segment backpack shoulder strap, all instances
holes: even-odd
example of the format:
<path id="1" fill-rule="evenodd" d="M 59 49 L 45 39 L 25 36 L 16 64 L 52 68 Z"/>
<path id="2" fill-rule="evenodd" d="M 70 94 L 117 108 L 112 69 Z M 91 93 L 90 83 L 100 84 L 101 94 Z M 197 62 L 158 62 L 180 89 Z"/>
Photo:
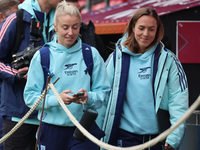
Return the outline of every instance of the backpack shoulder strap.
<path id="1" fill-rule="evenodd" d="M 15 54 L 17 52 L 20 46 L 22 41 L 24 40 L 25 36 L 25 22 L 23 20 L 23 14 L 24 10 L 20 9 L 21 10 L 16 11 L 17 19 L 16 32 L 15 41 L 13 45 L 14 45 L 12 49 L 12 52 L 10 53 Z"/>
<path id="2" fill-rule="evenodd" d="M 91 46 L 87 44 L 83 43 L 82 44 L 82 50 L 84 61 L 87 67 L 85 71 L 86 75 L 88 73 L 92 78 L 93 66 L 93 59 L 92 55 Z"/>
<path id="3" fill-rule="evenodd" d="M 50 54 L 49 47 L 47 46 L 44 47 L 39 50 L 40 51 L 41 63 L 42 68 L 44 73 L 44 80 L 43 91 L 45 89 L 47 78 L 50 74 L 49 68 L 50 66 Z"/>

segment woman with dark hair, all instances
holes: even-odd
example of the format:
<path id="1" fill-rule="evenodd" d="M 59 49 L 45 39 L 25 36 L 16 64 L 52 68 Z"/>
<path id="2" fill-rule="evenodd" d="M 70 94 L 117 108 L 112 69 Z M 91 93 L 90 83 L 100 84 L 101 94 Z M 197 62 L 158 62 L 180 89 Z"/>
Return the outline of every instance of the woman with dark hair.
<path id="1" fill-rule="evenodd" d="M 103 127 L 106 135 L 103 141 L 122 147 L 128 147 L 138 145 L 146 142 L 152 139 L 163 131 L 163 123 L 168 122 L 169 126 L 175 124 L 186 111 L 188 107 L 188 91 L 187 80 L 183 69 L 178 59 L 170 50 L 166 49 L 164 45 L 161 41 L 164 34 L 163 26 L 157 13 L 154 9 L 147 7 L 149 8 L 144 8 L 138 9 L 132 17 L 123 36 L 116 44 L 116 49 L 110 56 L 107 61 L 107 69 L 110 82 L 113 87 L 111 93 L 107 108 L 105 119 Z M 147 149 L 150 150 L 159 150 L 163 149 L 170 150 L 178 149 L 185 130 L 185 124 L 183 123 L 166 138 L 165 144 L 159 143 Z"/>

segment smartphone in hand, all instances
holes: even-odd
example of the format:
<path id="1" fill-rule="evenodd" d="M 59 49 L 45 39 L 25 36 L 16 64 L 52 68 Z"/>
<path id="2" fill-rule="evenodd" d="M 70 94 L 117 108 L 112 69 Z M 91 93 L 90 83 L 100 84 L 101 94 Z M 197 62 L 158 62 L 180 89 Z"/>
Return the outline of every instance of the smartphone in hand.
<path id="1" fill-rule="evenodd" d="M 71 96 L 76 97 L 83 96 L 85 94 L 83 92 L 79 92 L 74 94 Z"/>

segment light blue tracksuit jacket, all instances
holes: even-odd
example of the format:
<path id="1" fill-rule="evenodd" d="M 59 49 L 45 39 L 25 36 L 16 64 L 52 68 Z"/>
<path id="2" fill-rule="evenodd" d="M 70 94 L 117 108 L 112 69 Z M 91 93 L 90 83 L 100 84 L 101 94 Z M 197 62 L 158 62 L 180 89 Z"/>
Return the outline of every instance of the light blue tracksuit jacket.
<path id="1" fill-rule="evenodd" d="M 181 64 L 175 55 L 171 51 L 167 50 L 161 42 L 160 43 L 161 48 L 158 54 L 159 58 L 156 65 L 154 65 L 154 84 L 155 109 L 158 116 L 158 110 L 167 110 L 170 115 L 170 122 L 173 126 L 183 115 L 187 111 L 188 107 L 188 89 L 187 80 Z M 104 142 L 113 143 L 119 124 L 121 116 L 120 112 L 121 112 L 123 107 L 123 103 L 124 99 L 119 99 L 120 95 L 125 91 L 120 85 L 120 78 L 122 75 L 124 70 L 122 68 L 122 57 L 124 46 L 119 42 L 124 42 L 120 39 L 116 45 L 115 67 L 113 61 L 113 54 L 108 58 L 107 63 L 107 70 L 109 77 L 110 82 L 112 86 L 112 90 L 110 96 L 110 98 L 107 105 L 107 109 L 103 126 L 103 131 L 104 129 L 106 135 L 103 140 Z M 185 129 L 185 123 L 183 123 L 167 137 L 166 142 L 176 149 L 178 148 L 183 137 Z M 119 48 L 119 44 L 122 48 L 122 52 Z M 167 119 L 166 117 L 162 119 Z"/>

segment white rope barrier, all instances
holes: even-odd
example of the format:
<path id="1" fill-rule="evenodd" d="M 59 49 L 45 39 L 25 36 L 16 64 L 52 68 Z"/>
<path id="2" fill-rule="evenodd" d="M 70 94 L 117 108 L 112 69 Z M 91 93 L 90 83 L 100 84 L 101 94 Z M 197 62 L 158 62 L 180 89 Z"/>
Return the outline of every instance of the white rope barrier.
<path id="1" fill-rule="evenodd" d="M 67 114 L 70 119 L 79 130 L 89 139 L 93 142 L 100 146 L 100 147 L 111 150 L 139 150 L 144 149 L 150 147 L 151 147 L 160 141 L 164 140 L 169 134 L 173 131 L 182 123 L 187 119 L 189 118 L 189 117 L 195 110 L 199 105 L 200 103 L 200 95 L 197 99 L 191 106 L 185 114 L 170 128 L 165 131 L 155 138 L 143 144 L 131 147 L 129 147 L 123 148 L 110 145 L 102 142 L 92 135 L 86 130 L 85 130 L 71 113 L 66 106 L 60 97 L 58 93 L 52 83 L 50 83 L 50 86 L 56 97 L 59 103 L 64 110 Z"/>
<path id="2" fill-rule="evenodd" d="M 122 148 L 123 147 L 118 147 L 110 145 L 99 140 L 88 132 L 88 131 L 84 129 L 76 119 L 71 113 L 66 106 L 63 101 L 60 97 L 59 94 L 52 83 L 50 83 L 47 88 L 47 92 L 51 88 L 57 99 L 59 103 L 66 113 L 75 126 L 89 139 L 96 144 L 103 148 L 111 150 L 139 150 L 144 149 L 150 147 L 163 140 L 173 131 L 182 123 L 190 117 L 190 116 L 196 109 L 199 106 L 200 102 L 200 95 L 197 99 L 190 107 L 186 113 L 170 128 L 165 131 L 159 135 L 155 138 L 143 144 L 135 146 Z M 38 99 L 33 106 L 21 120 L 15 125 L 11 131 L 10 131 L 0 139 L 0 143 L 4 142 L 7 138 L 13 134 L 24 122 L 36 108 L 42 100 L 44 98 L 45 90 Z"/>
<path id="3" fill-rule="evenodd" d="M 28 118 L 31 114 L 36 108 L 42 100 L 43 99 L 45 95 L 45 91 L 43 91 L 43 92 L 39 98 L 38 99 L 33 106 L 26 114 L 12 129 L 0 139 L 0 143 L 2 143 L 8 138 L 22 125 L 27 118 L 28 120 Z M 50 88 L 50 87 L 48 85 L 47 90 L 48 92 Z"/>

